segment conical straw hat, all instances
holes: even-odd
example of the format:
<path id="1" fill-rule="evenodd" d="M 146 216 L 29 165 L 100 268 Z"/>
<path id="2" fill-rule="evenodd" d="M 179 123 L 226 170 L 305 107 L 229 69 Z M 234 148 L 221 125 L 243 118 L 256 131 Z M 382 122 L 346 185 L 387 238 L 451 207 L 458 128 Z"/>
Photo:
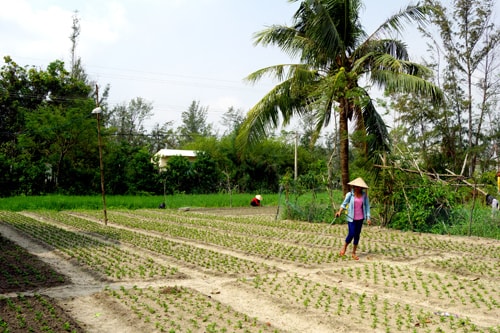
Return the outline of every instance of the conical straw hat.
<path id="1" fill-rule="evenodd" d="M 262 196 L 260 195 L 256 195 L 256 198 L 260 201 L 262 201 Z"/>
<path id="2" fill-rule="evenodd" d="M 361 177 L 359 177 L 355 179 L 348 183 L 348 185 L 364 188 L 368 189 L 369 188 L 365 182 Z"/>

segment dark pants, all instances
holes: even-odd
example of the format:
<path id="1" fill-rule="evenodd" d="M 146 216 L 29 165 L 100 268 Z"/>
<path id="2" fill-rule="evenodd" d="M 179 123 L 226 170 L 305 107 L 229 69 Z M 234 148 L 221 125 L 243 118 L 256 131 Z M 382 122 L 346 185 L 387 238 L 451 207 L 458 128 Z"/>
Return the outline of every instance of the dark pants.
<path id="1" fill-rule="evenodd" d="M 363 220 L 355 220 L 352 222 L 348 222 L 348 234 L 345 241 L 348 245 L 354 239 L 353 245 L 358 245 L 363 224 Z"/>

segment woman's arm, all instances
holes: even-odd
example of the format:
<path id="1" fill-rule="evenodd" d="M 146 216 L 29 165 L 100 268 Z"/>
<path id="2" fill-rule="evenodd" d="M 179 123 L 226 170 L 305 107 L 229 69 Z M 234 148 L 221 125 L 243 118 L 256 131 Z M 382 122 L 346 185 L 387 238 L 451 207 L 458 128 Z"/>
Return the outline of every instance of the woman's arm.
<path id="1" fill-rule="evenodd" d="M 352 193 L 350 192 L 348 192 L 345 197 L 345 198 L 340 207 L 338 211 L 335 215 L 337 217 L 339 217 L 344 209 L 346 209 L 346 207 L 349 202 L 351 198 Z"/>
<path id="2" fill-rule="evenodd" d="M 365 198 L 364 203 L 366 216 L 366 220 L 368 225 L 371 225 L 371 221 L 370 206 L 368 195 L 365 192 Z"/>

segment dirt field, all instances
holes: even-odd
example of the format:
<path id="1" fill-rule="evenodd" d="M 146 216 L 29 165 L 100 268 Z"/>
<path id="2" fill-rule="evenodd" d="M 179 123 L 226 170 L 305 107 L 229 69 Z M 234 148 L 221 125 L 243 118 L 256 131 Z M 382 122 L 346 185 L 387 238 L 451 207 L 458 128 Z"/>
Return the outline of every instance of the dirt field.
<path id="1" fill-rule="evenodd" d="M 29 327 L 52 327 L 53 332 L 330 332 L 500 332 L 500 244 L 498 240 L 404 233 L 364 226 L 358 253 L 360 261 L 338 255 L 347 226 L 276 220 L 277 207 L 256 208 L 164 211 L 110 211 L 108 226 L 103 226 L 99 211 L 44 213 L 25 212 L 21 214 L 0 213 L 1 254 L 3 274 L 0 278 L 0 332 L 27 332 Z M 47 316 L 40 315 L 48 302 L 53 305 Z"/>

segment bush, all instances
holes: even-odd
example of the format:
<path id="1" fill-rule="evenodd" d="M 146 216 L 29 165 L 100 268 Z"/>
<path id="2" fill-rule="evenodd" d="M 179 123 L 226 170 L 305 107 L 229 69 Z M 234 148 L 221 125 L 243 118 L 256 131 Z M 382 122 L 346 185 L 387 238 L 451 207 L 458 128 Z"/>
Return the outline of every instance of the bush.
<path id="1" fill-rule="evenodd" d="M 423 232 L 430 232 L 437 224 L 450 224 L 452 215 L 451 213 L 458 201 L 458 197 L 456 192 L 450 190 L 448 186 L 443 184 L 426 180 L 417 185 L 404 187 L 399 191 L 395 191 L 392 198 L 394 203 L 395 212 L 389 224 L 390 227 L 401 230 Z"/>

